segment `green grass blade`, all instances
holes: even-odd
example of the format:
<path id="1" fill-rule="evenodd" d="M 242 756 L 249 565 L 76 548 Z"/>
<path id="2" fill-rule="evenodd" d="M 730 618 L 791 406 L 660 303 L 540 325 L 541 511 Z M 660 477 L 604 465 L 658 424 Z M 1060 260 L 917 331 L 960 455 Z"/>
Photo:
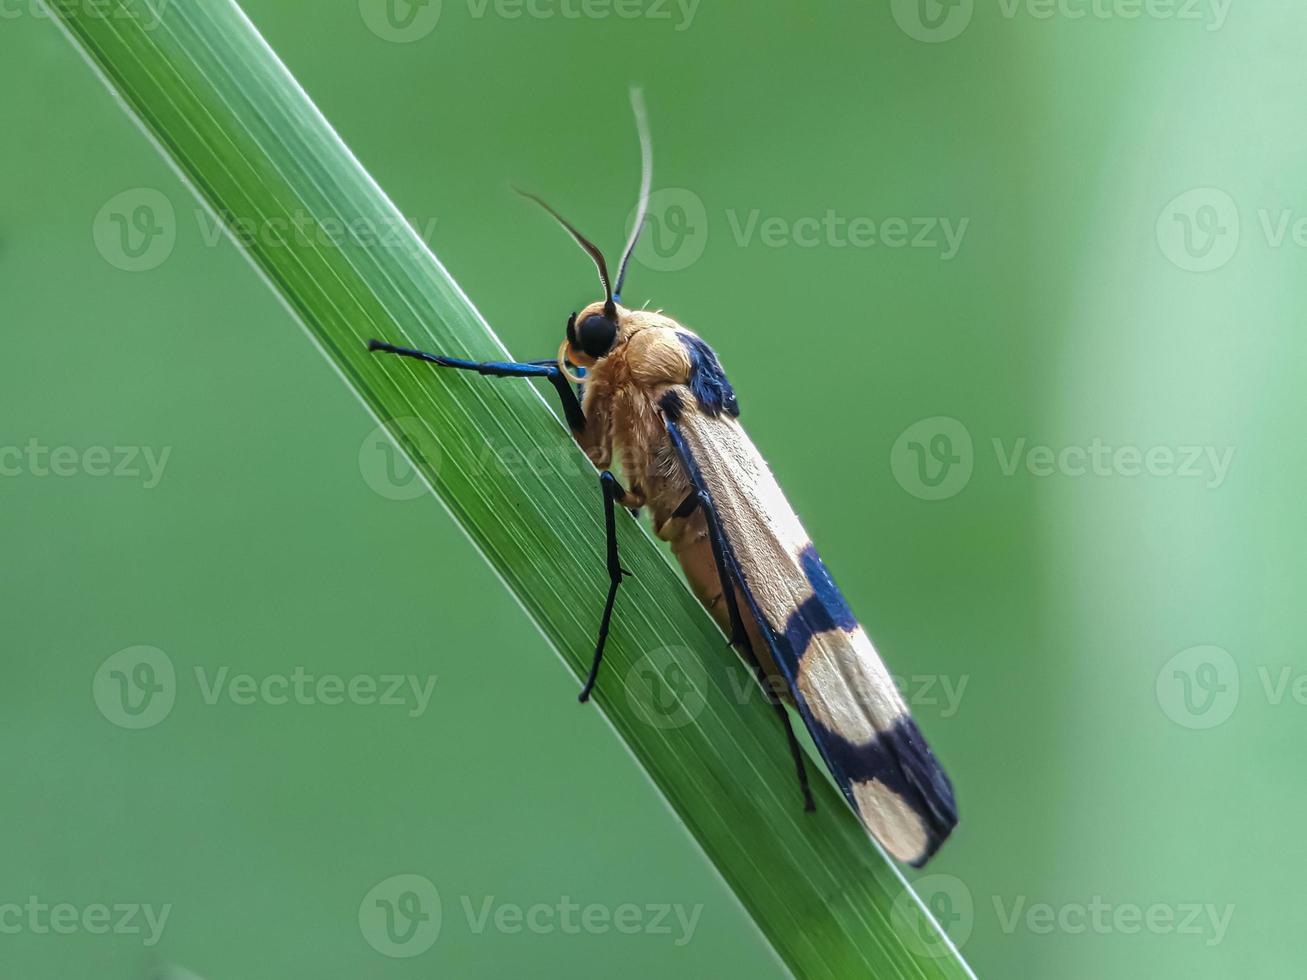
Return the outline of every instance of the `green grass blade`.
<path id="1" fill-rule="evenodd" d="M 370 336 L 458 356 L 485 359 L 508 355 L 471 303 L 341 141 L 231 0 L 46 0 L 55 17 L 282 296 L 350 386 L 390 430 L 437 494 L 578 677 L 587 668 L 606 585 L 598 480 L 532 382 L 489 380 L 365 353 Z M 625 586 L 596 701 L 788 966 L 800 977 L 948 978 L 971 975 L 828 784 L 818 782 L 818 813 L 803 814 L 785 741 L 771 709 L 761 697 L 740 698 L 750 677 L 648 534 L 623 512 L 619 528 L 624 564 L 635 573 Z M 532 467 L 486 467 L 487 443 L 498 456 L 533 459 Z M 670 703 L 651 697 L 649 678 L 674 697 Z"/>

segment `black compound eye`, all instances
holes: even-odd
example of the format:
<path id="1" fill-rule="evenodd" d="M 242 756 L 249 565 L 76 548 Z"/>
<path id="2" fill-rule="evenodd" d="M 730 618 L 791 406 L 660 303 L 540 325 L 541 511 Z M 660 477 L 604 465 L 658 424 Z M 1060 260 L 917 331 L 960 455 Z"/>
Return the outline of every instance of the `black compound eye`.
<path id="1" fill-rule="evenodd" d="M 578 345 L 578 339 L 575 330 L 577 313 L 573 312 L 568 319 L 566 330 L 566 335 L 569 342 L 574 347 Z"/>
<path id="2" fill-rule="evenodd" d="M 593 314 L 582 321 L 577 332 L 581 349 L 591 357 L 602 357 L 612 348 L 617 332 L 617 324 L 603 315 Z"/>

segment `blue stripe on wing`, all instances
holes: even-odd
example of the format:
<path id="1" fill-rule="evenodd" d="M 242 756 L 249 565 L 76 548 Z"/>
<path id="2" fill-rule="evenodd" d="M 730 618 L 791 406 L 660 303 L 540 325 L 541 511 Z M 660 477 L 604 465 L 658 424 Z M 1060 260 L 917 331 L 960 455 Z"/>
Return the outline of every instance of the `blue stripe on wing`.
<path id="1" fill-rule="evenodd" d="M 799 559 L 813 594 L 794 609 L 782 633 L 771 625 L 760 606 L 725 534 L 721 536 L 720 545 L 725 562 L 791 691 L 800 714 L 834 779 L 856 813 L 859 807 L 851 789 L 854 783 L 875 779 L 897 795 L 919 815 L 926 832 L 925 851 L 912 863 L 919 867 L 932 856 L 958 822 L 952 785 L 930 750 L 915 721 L 906 712 L 868 744 L 858 744 L 820 723 L 812 714 L 796 684 L 800 658 L 816 635 L 836 629 L 851 633 L 859 625 L 811 543 Z M 684 406 L 673 388 L 660 402 L 670 437 L 693 485 L 702 493 L 707 506 L 716 509 L 700 467 L 677 424 Z"/>
<path id="2" fill-rule="evenodd" d="M 805 651 L 814 636 L 837 629 L 852 633 L 859 625 L 811 542 L 800 556 L 800 563 L 813 594 L 799 605 L 791 615 L 786 625 L 784 634 L 791 651 Z"/>
<path id="3" fill-rule="evenodd" d="M 688 385 L 700 408 L 709 416 L 716 417 L 724 412 L 732 417 L 738 417 L 741 412 L 732 386 L 727 378 L 715 352 L 705 341 L 691 333 L 678 331 L 677 334 L 690 359 L 691 367 Z"/>
<path id="4" fill-rule="evenodd" d="M 846 797 L 856 806 L 851 790 L 851 784 L 875 779 L 905 800 L 922 819 L 928 834 L 927 849 L 917 863 L 923 863 L 935 852 L 957 823 L 956 803 L 951 783 L 929 748 L 914 719 L 906 711 L 886 730 L 880 730 L 875 740 L 867 744 L 856 744 L 811 716 L 804 705 L 802 713 L 812 736 Z M 803 700 L 795 682 L 803 653 L 818 635 L 836 630 L 851 633 L 860 626 L 811 542 L 800 555 L 800 564 L 813 593 L 793 611 L 782 632 L 775 630 L 752 601 L 759 627 L 771 644 L 773 655 L 785 674 L 796 701 Z"/>

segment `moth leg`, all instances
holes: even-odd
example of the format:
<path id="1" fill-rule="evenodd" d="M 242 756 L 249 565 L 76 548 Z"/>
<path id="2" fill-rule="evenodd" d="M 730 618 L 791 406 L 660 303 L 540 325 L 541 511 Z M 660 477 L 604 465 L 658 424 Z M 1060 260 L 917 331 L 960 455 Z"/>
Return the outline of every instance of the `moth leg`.
<path id="1" fill-rule="evenodd" d="M 600 482 L 603 493 L 607 552 L 607 566 L 610 584 L 603 612 L 595 651 L 590 670 L 579 697 L 581 703 L 588 701 L 595 685 L 602 660 L 618 589 L 624 577 L 630 574 L 620 567 L 615 516 L 617 502 L 628 500 L 628 494 L 610 471 L 606 470 L 600 474 Z"/>
<path id="2" fill-rule="evenodd" d="M 503 377 L 541 378 L 550 381 L 559 396 L 567 424 L 573 433 L 583 433 L 586 427 L 586 421 L 577 395 L 557 365 L 546 361 L 526 362 L 478 362 L 432 354 L 371 339 L 368 344 L 369 351 L 394 354 L 419 360 L 443 367 L 474 371 L 484 376 Z"/>
<path id="3" fill-rule="evenodd" d="M 791 716 L 780 699 L 772 690 L 770 680 L 764 671 L 754 651 L 741 617 L 736 599 L 734 580 L 728 571 L 722 550 L 721 533 L 712 504 L 701 495 L 698 499 L 708 521 L 713 553 L 732 625 L 733 643 L 742 649 L 755 674 L 756 680 L 773 706 L 783 726 L 804 800 L 804 810 L 811 812 L 816 809 L 808 778 L 803 751 L 796 737 Z"/>
<path id="4" fill-rule="evenodd" d="M 743 650 L 759 684 L 774 707 L 783 725 L 804 799 L 804 810 L 810 812 L 816 809 L 808 778 L 803 751 L 796 737 L 790 715 L 779 698 L 772 692 L 770 682 L 754 652 L 740 613 L 735 593 L 736 577 L 730 572 L 726 558 L 725 542 L 712 501 L 695 468 L 687 464 L 679 433 L 669 419 L 668 430 L 686 472 L 694 488 L 694 493 L 677 508 L 676 516 L 687 517 L 696 506 L 703 510 L 708 528 L 711 547 L 732 629 L 732 644 Z"/>

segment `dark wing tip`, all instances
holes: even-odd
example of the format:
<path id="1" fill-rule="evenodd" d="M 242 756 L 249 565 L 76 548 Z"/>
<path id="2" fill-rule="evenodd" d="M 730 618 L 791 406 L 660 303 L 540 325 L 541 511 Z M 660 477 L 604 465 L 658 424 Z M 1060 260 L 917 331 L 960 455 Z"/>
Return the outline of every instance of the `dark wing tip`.
<path id="1" fill-rule="evenodd" d="M 926 863 L 948 837 L 958 821 L 957 808 L 952 785 L 911 716 L 903 713 L 889 728 L 880 730 L 868 743 L 854 743 L 817 723 L 813 732 L 814 738 L 853 807 L 873 834 L 900 859 L 917 868 Z M 885 835 L 894 836 L 889 825 L 879 824 L 859 803 L 856 790 L 860 786 L 879 786 L 878 792 L 889 793 L 912 813 L 919 825 L 921 843 L 913 852 L 906 852 L 907 839 L 892 840 Z"/>
<path id="2" fill-rule="evenodd" d="M 922 820 L 926 835 L 926 845 L 920 857 L 910 862 L 915 867 L 921 867 L 930 859 L 949 836 L 958 823 L 958 812 L 953 787 L 947 775 L 932 753 L 914 719 L 904 714 L 890 731 L 880 734 L 891 754 L 896 758 L 908 791 L 907 800 Z"/>

